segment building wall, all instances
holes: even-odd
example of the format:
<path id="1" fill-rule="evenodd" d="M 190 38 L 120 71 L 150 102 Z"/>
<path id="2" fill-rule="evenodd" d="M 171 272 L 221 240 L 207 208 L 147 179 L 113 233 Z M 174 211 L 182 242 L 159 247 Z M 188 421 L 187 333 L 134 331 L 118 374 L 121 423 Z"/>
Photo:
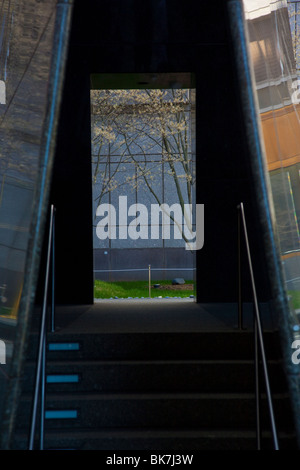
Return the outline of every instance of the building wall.
<path id="1" fill-rule="evenodd" d="M 91 117 L 93 210 L 93 227 L 94 273 L 95 279 L 110 280 L 148 280 L 148 266 L 151 265 L 152 278 L 157 280 L 182 277 L 188 280 L 194 279 L 195 251 L 190 249 L 195 236 L 195 149 L 192 145 L 195 141 L 195 90 L 186 89 L 179 74 L 174 76 L 156 74 L 155 80 L 151 74 L 128 86 L 140 87 L 115 90 L 91 89 Z M 130 80 L 126 76 L 122 78 L 115 77 L 113 87 L 118 78 L 120 87 Z M 159 208 L 162 204 L 166 211 L 171 207 L 174 211 L 168 216 Z M 101 75 L 92 78 L 101 86 Z M 191 221 L 193 234 L 188 229 L 187 221 Z M 203 224 L 198 223 L 199 238 Z M 188 204 L 194 207 L 189 215 Z M 167 88 L 159 89 L 160 86 L 177 88 Z"/>

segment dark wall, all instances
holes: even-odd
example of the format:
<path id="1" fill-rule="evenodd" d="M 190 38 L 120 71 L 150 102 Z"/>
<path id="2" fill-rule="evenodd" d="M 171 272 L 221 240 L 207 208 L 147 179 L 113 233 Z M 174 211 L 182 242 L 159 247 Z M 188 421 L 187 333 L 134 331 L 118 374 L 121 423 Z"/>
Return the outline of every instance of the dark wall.
<path id="1" fill-rule="evenodd" d="M 245 145 L 228 29 L 226 1 L 168 0 L 75 0 L 72 28 L 53 179 L 51 200 L 57 207 L 56 261 L 57 277 L 57 301 L 63 303 L 93 303 L 92 202 L 90 156 L 90 139 L 89 80 L 90 73 L 147 73 L 188 72 L 196 74 L 197 104 L 196 112 L 197 182 L 197 202 L 205 204 L 205 246 L 197 252 L 198 273 L 197 277 L 198 297 L 199 302 L 237 301 L 237 204 L 243 200 L 249 220 L 250 239 L 255 247 L 255 269 L 259 278 L 259 285 L 264 297 L 268 296 L 264 270 L 264 261 L 247 163 L 247 149 Z M 248 282 L 247 269 L 243 275 Z"/>

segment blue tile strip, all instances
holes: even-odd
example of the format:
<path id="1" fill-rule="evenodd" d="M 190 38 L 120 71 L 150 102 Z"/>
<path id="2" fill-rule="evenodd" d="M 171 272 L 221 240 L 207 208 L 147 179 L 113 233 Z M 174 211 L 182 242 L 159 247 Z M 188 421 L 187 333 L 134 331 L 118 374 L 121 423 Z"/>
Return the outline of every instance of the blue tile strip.
<path id="1" fill-rule="evenodd" d="M 49 343 L 48 347 L 49 351 L 70 351 L 79 350 L 79 343 Z"/>
<path id="2" fill-rule="evenodd" d="M 79 382 L 79 378 L 78 374 L 74 374 L 62 375 L 64 374 L 59 375 L 49 374 L 48 376 L 47 374 L 46 382 L 49 383 L 77 383 Z"/>
<path id="3" fill-rule="evenodd" d="M 45 411 L 45 419 L 73 419 L 78 417 L 78 415 L 77 410 L 47 410 L 49 411 Z"/>

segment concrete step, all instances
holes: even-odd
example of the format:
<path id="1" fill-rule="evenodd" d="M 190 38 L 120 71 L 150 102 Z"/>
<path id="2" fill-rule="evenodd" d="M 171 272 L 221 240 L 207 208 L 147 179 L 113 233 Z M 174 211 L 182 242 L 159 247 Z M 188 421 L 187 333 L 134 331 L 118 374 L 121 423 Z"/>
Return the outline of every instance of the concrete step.
<path id="1" fill-rule="evenodd" d="M 65 430 L 61 432 L 57 430 L 47 430 L 45 434 L 45 450 L 99 450 L 132 451 L 134 456 L 138 456 L 138 451 L 152 452 L 156 456 L 158 451 L 177 452 L 183 452 L 231 450 L 256 450 L 256 434 L 254 429 L 238 429 L 232 430 L 224 429 L 158 429 L 134 429 L 97 429 Z M 296 448 L 294 435 L 278 433 L 279 450 L 292 450 Z M 273 450 L 273 435 L 269 432 L 262 432 L 262 450 Z M 28 445 L 28 437 L 24 434 L 19 434 L 15 443 L 15 450 L 26 450 Z M 39 442 L 37 437 L 35 448 L 39 449 Z"/>
<path id="2" fill-rule="evenodd" d="M 45 440 L 47 448 L 138 450 L 183 449 L 199 450 L 214 449 L 255 449 L 256 412 L 255 407 L 254 340 L 253 331 L 226 330 L 222 331 L 184 332 L 135 332 L 68 334 L 60 332 L 48 333 L 46 399 Z M 293 447 L 294 443 L 292 414 L 285 377 L 280 360 L 280 345 L 277 333 L 269 331 L 264 335 L 276 423 L 286 448 Z M 27 445 L 23 435 L 29 432 L 30 415 L 32 407 L 32 394 L 35 376 L 35 361 L 38 344 L 38 334 L 32 333 L 30 340 L 25 368 L 21 405 L 18 411 L 15 448 L 21 448 Z M 264 432 L 271 430 L 266 396 L 261 399 L 262 416 L 261 421 Z M 265 436 L 265 445 L 271 445 L 270 435 Z"/>
<path id="3" fill-rule="evenodd" d="M 72 361 L 48 361 L 47 368 L 47 393 L 58 392 L 119 392 L 121 387 L 123 392 L 166 392 L 171 390 L 175 392 L 231 392 L 236 393 L 251 392 L 255 391 L 255 373 L 253 361 L 247 360 L 199 360 L 133 361 L 88 361 L 84 360 Z M 273 392 L 284 392 L 287 387 L 284 373 L 281 364 L 276 361 L 269 361 L 268 366 L 271 387 Z M 26 363 L 23 384 L 23 391 L 27 393 L 33 390 L 35 379 L 35 362 Z"/>
<path id="4" fill-rule="evenodd" d="M 255 394 L 187 393 L 169 393 L 149 394 L 145 393 L 135 394 L 126 393 L 110 394 L 98 394 L 74 393 L 61 395 L 48 394 L 46 401 L 46 428 L 60 430 L 70 428 L 74 429 L 121 428 L 125 429 L 134 427 L 143 428 L 203 428 L 210 429 L 221 428 L 230 430 L 255 428 Z M 274 411 L 277 423 L 281 430 L 289 432 L 292 419 L 288 394 L 273 394 L 273 401 Z M 18 414 L 17 423 L 17 429 L 22 429 L 28 425 L 32 401 L 32 397 L 30 395 L 23 398 Z M 270 426 L 268 411 L 265 397 L 261 403 L 262 414 L 261 423 L 267 430 Z"/>
<path id="5" fill-rule="evenodd" d="M 254 356 L 254 336 L 252 331 L 227 330 L 222 332 L 168 333 L 117 333 L 71 334 L 49 333 L 47 338 L 48 344 L 48 360 L 64 359 L 99 360 L 172 360 L 176 359 L 185 360 L 207 359 L 212 360 L 252 360 Z M 264 334 L 265 351 L 268 360 L 281 358 L 280 344 L 277 333 L 269 331 Z M 28 343 L 27 360 L 35 360 L 39 341 L 38 334 L 32 334 Z"/>

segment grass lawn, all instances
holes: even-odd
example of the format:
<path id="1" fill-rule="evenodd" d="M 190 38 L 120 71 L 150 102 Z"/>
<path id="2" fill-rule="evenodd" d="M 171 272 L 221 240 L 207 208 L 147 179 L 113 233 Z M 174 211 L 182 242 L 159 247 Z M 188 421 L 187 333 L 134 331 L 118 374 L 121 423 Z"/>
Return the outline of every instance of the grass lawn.
<path id="1" fill-rule="evenodd" d="M 117 297 L 120 298 L 136 298 L 134 297 L 143 298 L 149 298 L 149 285 L 147 281 L 109 282 L 95 280 L 94 285 L 94 298 L 99 299 L 108 299 Z M 194 288 L 194 281 L 185 281 L 185 285 L 176 287 L 172 285 L 171 281 L 153 281 L 151 284 L 151 298 L 160 297 L 190 297 L 190 295 L 195 295 Z M 159 284 L 161 288 L 154 288 L 154 284 Z"/>
<path id="2" fill-rule="evenodd" d="M 288 295 L 290 295 L 292 299 L 292 303 L 294 308 L 296 309 L 300 309 L 300 291 L 288 291 Z"/>

